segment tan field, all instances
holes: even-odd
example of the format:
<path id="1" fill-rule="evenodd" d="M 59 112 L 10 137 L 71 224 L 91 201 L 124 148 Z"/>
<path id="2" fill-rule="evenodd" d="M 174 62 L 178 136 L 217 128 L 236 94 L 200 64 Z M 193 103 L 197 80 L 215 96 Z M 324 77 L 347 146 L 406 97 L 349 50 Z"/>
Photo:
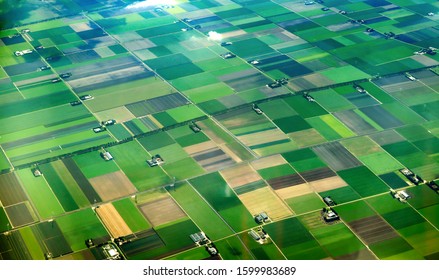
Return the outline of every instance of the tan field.
<path id="1" fill-rule="evenodd" d="M 122 106 L 118 107 L 102 111 L 95 113 L 95 114 L 98 119 L 98 120 L 103 121 L 110 119 L 114 119 L 114 116 L 117 116 L 116 121 L 120 123 L 121 123 L 132 119 L 136 117 L 126 108 L 127 107 Z"/>
<path id="2" fill-rule="evenodd" d="M 233 188 L 245 185 L 254 182 L 258 181 L 262 179 L 259 175 L 259 174 L 255 172 L 251 166 L 247 164 L 243 164 L 245 165 L 236 166 L 227 169 L 220 172 L 229 185 L 229 186 Z"/>
<path id="3" fill-rule="evenodd" d="M 277 155 L 274 155 L 262 158 L 251 162 L 251 165 L 257 170 L 263 169 L 275 166 L 281 165 L 287 163 L 287 161 L 279 154 L 275 154 Z"/>
<path id="4" fill-rule="evenodd" d="M 100 205 L 97 209 L 96 207 L 96 212 L 109 232 L 112 237 L 115 238 L 132 234 L 131 230 L 120 215 L 112 204 L 108 203 L 109 204 Z"/>
<path id="5" fill-rule="evenodd" d="M 317 192 L 321 192 L 330 190 L 338 188 L 345 186 L 347 186 L 347 184 L 344 180 L 337 176 L 332 176 L 334 177 L 331 177 L 315 181 L 309 183 L 313 189 Z"/>
<path id="6" fill-rule="evenodd" d="M 96 191 L 103 201 L 107 201 L 118 198 L 125 197 L 138 191 L 135 187 L 122 171 L 117 171 L 112 173 L 111 173 L 89 179 L 89 180 L 93 187 Z"/>
<path id="7" fill-rule="evenodd" d="M 287 138 L 285 134 L 283 134 L 280 130 L 276 129 L 273 129 L 265 131 L 244 135 L 238 137 L 239 140 L 247 146 L 250 146 L 262 144 L 271 142 L 285 139 Z"/>
<path id="8" fill-rule="evenodd" d="M 190 155 L 191 155 L 205 151 L 211 149 L 217 148 L 217 145 L 212 141 L 207 141 L 205 142 L 204 142 L 186 147 L 183 149 Z"/>
<path id="9" fill-rule="evenodd" d="M 180 207 L 175 203 L 173 199 L 169 197 L 165 197 L 158 200 L 152 201 L 142 205 L 139 208 L 146 218 L 150 221 L 153 226 L 157 226 L 163 224 L 174 221 L 181 218 L 185 217 L 186 215 Z"/>
<path id="10" fill-rule="evenodd" d="M 235 154 L 230 148 L 225 145 L 221 145 L 220 148 L 230 157 L 236 162 L 238 163 L 242 162 L 242 159 Z"/>
<path id="11" fill-rule="evenodd" d="M 290 187 L 279 189 L 275 191 L 279 197 L 280 197 L 285 200 L 290 198 L 299 196 L 313 192 L 312 187 L 308 184 L 304 183 L 302 184 L 301 184 Z"/>
<path id="12" fill-rule="evenodd" d="M 232 38 L 230 37 L 235 37 L 243 35 L 247 34 L 246 33 L 246 32 L 242 30 L 237 30 L 239 31 L 234 31 L 223 33 L 221 34 L 223 39 Z"/>
<path id="13" fill-rule="evenodd" d="M 277 197 L 269 187 L 263 187 L 250 192 L 245 193 L 239 196 L 240 199 L 252 215 L 257 214 L 261 212 L 266 212 L 269 217 L 273 220 L 279 219 L 294 214 L 283 202 L 279 197 Z"/>

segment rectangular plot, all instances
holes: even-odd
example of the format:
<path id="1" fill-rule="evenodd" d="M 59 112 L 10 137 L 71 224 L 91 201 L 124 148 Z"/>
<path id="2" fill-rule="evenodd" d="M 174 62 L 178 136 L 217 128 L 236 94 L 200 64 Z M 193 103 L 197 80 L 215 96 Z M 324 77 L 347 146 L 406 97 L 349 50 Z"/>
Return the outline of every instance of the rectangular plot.
<path id="1" fill-rule="evenodd" d="M 36 221 L 37 219 L 34 212 L 29 203 L 30 202 L 21 202 L 23 203 L 16 204 L 5 208 L 5 210 L 11 222 L 14 227 L 17 227 L 32 223 Z"/>
<path id="2" fill-rule="evenodd" d="M 235 162 L 232 158 L 214 144 L 211 142 L 204 142 L 199 144 L 198 144 L 187 147 L 185 149 L 205 170 L 210 171 L 218 170 L 218 169 L 233 165 Z"/>
<path id="3" fill-rule="evenodd" d="M 184 105 L 188 103 L 188 100 L 185 98 L 179 93 L 173 93 L 171 94 L 154 98 L 147 100 L 147 103 L 151 105 L 156 111 L 156 112 L 160 111 L 164 111 L 173 108 L 178 107 Z"/>
<path id="4" fill-rule="evenodd" d="M 94 189 L 90 183 L 76 164 L 72 158 L 63 158 L 62 161 L 77 183 L 78 185 L 89 201 L 91 203 L 101 202 L 102 201 L 98 194 Z"/>
<path id="5" fill-rule="evenodd" d="M 114 238 L 125 236 L 132 234 L 132 232 L 128 226 L 112 204 L 106 204 L 104 205 L 100 205 L 99 208 L 96 208 L 96 212 L 108 230 L 111 236 Z"/>
<path id="6" fill-rule="evenodd" d="M 152 229 L 150 230 L 142 233 L 143 237 L 132 242 L 126 243 L 121 246 L 121 248 L 124 253 L 128 258 L 135 255 L 139 254 L 139 253 L 155 249 L 166 246 L 158 234 Z"/>
<path id="7" fill-rule="evenodd" d="M 137 190 L 125 174 L 121 171 L 114 172 L 92 178 L 89 180 L 91 184 L 98 194 L 100 198 L 104 201 L 112 200 L 118 198 L 130 195 L 136 192 Z"/>
<path id="8" fill-rule="evenodd" d="M 355 133 L 359 135 L 364 134 L 368 134 L 376 131 L 376 129 L 362 118 L 358 115 L 352 110 L 337 112 L 333 113 L 333 115 L 339 119 L 342 122 L 351 130 Z"/>
<path id="9" fill-rule="evenodd" d="M 384 241 L 385 240 L 391 239 L 399 236 L 396 231 L 385 222 L 380 216 L 376 215 L 350 222 L 348 224 L 351 229 L 368 245 Z"/>
<path id="10" fill-rule="evenodd" d="M 79 208 L 71 195 L 68 191 L 65 185 L 54 169 L 50 164 L 44 164 L 39 166 L 51 188 L 53 192 L 56 196 L 66 212 L 70 211 L 75 210 Z"/>
<path id="11" fill-rule="evenodd" d="M 0 175 L 0 200 L 3 206 L 7 206 L 19 203 L 27 200 L 26 195 L 22 189 L 20 184 L 17 179 L 15 173 L 9 173 Z"/>
<path id="12" fill-rule="evenodd" d="M 236 166 L 232 168 L 224 170 L 220 172 L 229 185 L 233 188 L 248 184 L 254 182 L 261 180 L 261 178 L 258 173 L 257 173 L 247 164 L 244 165 Z"/>
<path id="13" fill-rule="evenodd" d="M 339 176 L 350 186 L 363 197 L 385 192 L 390 191 L 386 184 L 373 174 L 367 167 L 363 166 L 358 167 L 338 172 Z"/>
<path id="14" fill-rule="evenodd" d="M 274 190 L 276 190 L 284 188 L 301 184 L 305 183 L 305 180 L 298 174 L 290 174 L 292 175 L 288 175 L 271 179 L 267 181 Z"/>
<path id="15" fill-rule="evenodd" d="M 370 106 L 368 107 L 360 108 L 361 111 L 383 128 L 386 129 L 396 127 L 403 125 L 403 123 L 392 115 L 387 111 L 380 106 Z"/>
<path id="16" fill-rule="evenodd" d="M 310 182 L 323 179 L 330 177 L 336 176 L 336 173 L 329 168 L 328 167 L 325 167 L 321 168 L 315 169 L 308 171 L 299 173 L 307 182 Z"/>
<path id="17" fill-rule="evenodd" d="M 139 117 L 157 112 L 155 110 L 147 101 L 143 100 L 144 101 L 141 101 L 125 105 L 125 106 L 134 116 Z"/>
<path id="18" fill-rule="evenodd" d="M 333 143 L 328 143 L 314 147 L 313 151 L 333 169 L 336 171 L 347 169 L 361 165 L 361 162 L 356 159 L 351 153 L 338 142 L 331 142 Z"/>
<path id="19" fill-rule="evenodd" d="M 6 237 L 5 243 L 9 243 L 7 246 L 11 249 L 4 252 L 1 252 L 2 250 L 0 249 L 1 255 L 6 259 L 27 260 L 31 260 L 32 258 L 31 254 L 26 246 L 24 241 L 22 237 L 19 232 L 20 231 L 15 231 Z M 0 240 L 0 246 L 2 245 Z"/>
<path id="20" fill-rule="evenodd" d="M 57 257 L 72 252 L 72 250 L 63 235 L 56 221 L 52 221 L 48 222 L 40 223 L 33 228 L 33 230 L 38 232 L 46 246 L 48 251 L 52 254 L 53 257 Z"/>
<path id="21" fill-rule="evenodd" d="M 156 226 L 177 220 L 186 216 L 180 207 L 169 197 L 166 197 L 161 199 L 150 202 L 139 206 L 139 208 L 151 223 L 154 226 Z"/>

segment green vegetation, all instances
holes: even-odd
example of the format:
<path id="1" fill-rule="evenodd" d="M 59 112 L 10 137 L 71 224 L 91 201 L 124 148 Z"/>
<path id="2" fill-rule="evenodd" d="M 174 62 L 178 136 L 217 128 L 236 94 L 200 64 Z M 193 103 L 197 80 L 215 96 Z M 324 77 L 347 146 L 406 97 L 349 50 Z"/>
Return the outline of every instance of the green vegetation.
<path id="1" fill-rule="evenodd" d="M 115 208 L 128 226 L 134 233 L 151 228 L 150 224 L 148 222 L 141 213 L 129 197 L 121 200 L 112 203 Z"/>
<path id="2" fill-rule="evenodd" d="M 232 230 L 228 227 L 221 218 L 199 195 L 189 184 L 185 183 L 183 184 L 179 184 L 169 190 L 170 194 L 197 225 L 201 227 L 206 234 L 213 240 L 215 240 L 233 234 Z"/>

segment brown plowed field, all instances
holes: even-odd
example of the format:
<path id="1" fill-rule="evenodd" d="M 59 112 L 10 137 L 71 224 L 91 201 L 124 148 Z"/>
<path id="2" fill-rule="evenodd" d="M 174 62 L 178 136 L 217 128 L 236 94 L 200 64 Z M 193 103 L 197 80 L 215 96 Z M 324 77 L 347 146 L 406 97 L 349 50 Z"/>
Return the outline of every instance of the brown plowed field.
<path id="1" fill-rule="evenodd" d="M 220 172 L 229 185 L 229 186 L 233 188 L 245 185 L 254 182 L 258 181 L 262 179 L 259 175 L 259 174 L 254 171 L 252 167 L 247 164 L 243 164 L 245 165 L 236 166 L 232 168 L 227 169 Z"/>
<path id="2" fill-rule="evenodd" d="M 300 173 L 301 176 L 308 182 L 319 180 L 330 177 L 336 176 L 335 172 L 333 172 L 330 168 L 326 167 L 321 168 L 315 169 L 309 171 L 303 172 Z"/>
<path id="3" fill-rule="evenodd" d="M 399 236 L 390 225 L 379 216 L 375 215 L 370 217 L 365 218 L 348 223 L 349 227 L 368 245 L 372 244 L 393 238 L 397 237 Z"/>
<path id="4" fill-rule="evenodd" d="M 285 200 L 286 199 L 299 196 L 313 192 L 309 184 L 304 183 L 302 184 L 301 184 L 290 187 L 283 188 L 275 190 L 275 191 L 279 196 L 280 197 Z"/>
<path id="5" fill-rule="evenodd" d="M 279 189 L 297 185 L 305 183 L 305 182 L 299 174 L 290 174 L 292 175 L 288 175 L 275 178 L 267 181 L 273 189 L 277 190 Z"/>
<path id="6" fill-rule="evenodd" d="M 134 193 L 137 191 L 135 187 L 122 171 L 117 171 L 112 173 L 111 173 L 89 179 L 89 180 L 93 187 L 96 191 L 103 201 L 107 201 L 118 198 L 124 197 Z"/>
<path id="7" fill-rule="evenodd" d="M 108 230 L 111 236 L 114 238 L 125 236 L 129 235 L 133 233 L 120 215 L 112 204 L 108 203 L 100 206 L 96 208 L 96 212 Z"/>
<path id="8" fill-rule="evenodd" d="M 331 177 L 315 181 L 309 183 L 316 192 L 321 192 L 330 190 L 345 186 L 347 186 L 347 184 L 344 180 L 337 176 L 333 176 L 335 177 Z"/>
<path id="9" fill-rule="evenodd" d="M 185 217 L 186 215 L 179 206 L 175 203 L 173 199 L 169 197 L 165 197 L 157 200 L 146 203 L 140 206 L 139 207 L 144 216 L 150 221 L 153 226 L 157 226 L 163 224 Z"/>
<path id="10" fill-rule="evenodd" d="M 22 202 L 28 199 L 27 198 L 15 174 L 16 173 L 7 173 L 9 174 L 0 175 L 0 199 L 4 207 Z"/>
<path id="11" fill-rule="evenodd" d="M 287 161 L 279 154 L 275 154 L 277 155 L 274 155 L 266 157 L 253 161 L 251 164 L 256 170 L 259 170 L 275 166 L 281 165 L 287 163 Z"/>

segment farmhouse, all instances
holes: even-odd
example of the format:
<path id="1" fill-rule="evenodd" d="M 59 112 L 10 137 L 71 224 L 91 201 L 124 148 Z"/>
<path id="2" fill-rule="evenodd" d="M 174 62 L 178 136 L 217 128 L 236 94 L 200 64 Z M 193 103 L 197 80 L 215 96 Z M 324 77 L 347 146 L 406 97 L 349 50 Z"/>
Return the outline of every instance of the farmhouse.
<path id="1" fill-rule="evenodd" d="M 261 244 L 267 243 L 269 239 L 269 236 L 264 230 L 261 226 L 256 229 L 257 230 L 253 229 L 248 232 L 248 233 L 255 241 Z"/>
<path id="2" fill-rule="evenodd" d="M 36 168 L 32 168 L 31 170 L 34 176 L 37 177 L 42 176 L 42 173 L 38 167 L 34 167 Z"/>
<path id="3" fill-rule="evenodd" d="M 267 212 L 262 212 L 254 216 L 255 221 L 259 224 L 266 223 L 271 221 L 269 217 L 266 213 Z"/>
<path id="4" fill-rule="evenodd" d="M 108 126 L 109 125 L 114 125 L 116 122 L 116 120 L 112 119 L 106 121 L 102 121 L 102 125 Z"/>
<path id="5" fill-rule="evenodd" d="M 398 170 L 406 177 L 406 178 L 410 180 L 413 184 L 418 185 L 418 184 L 423 182 L 423 181 L 421 177 L 415 174 L 410 170 L 406 168 Z"/>
<path id="6" fill-rule="evenodd" d="M 83 103 L 81 101 L 77 100 L 78 101 L 74 101 L 70 102 L 70 105 L 73 106 L 81 105 Z"/>
<path id="7" fill-rule="evenodd" d="M 252 109 L 259 115 L 263 114 L 263 111 L 259 108 L 257 104 L 252 104 Z"/>
<path id="8" fill-rule="evenodd" d="M 339 220 L 340 218 L 336 212 L 330 207 L 325 207 L 327 208 L 323 208 L 322 212 L 322 216 L 325 222 L 333 222 Z"/>
<path id="9" fill-rule="evenodd" d="M 431 188 L 431 189 L 439 194 L 439 188 L 438 184 L 434 181 L 431 181 L 426 184 Z"/>
<path id="10" fill-rule="evenodd" d="M 80 96 L 80 99 L 85 101 L 86 100 L 90 100 L 95 98 L 90 95 L 82 95 L 84 96 Z"/>
<path id="11" fill-rule="evenodd" d="M 411 196 L 407 191 L 403 190 L 397 192 L 393 190 L 391 190 L 391 195 L 395 198 L 399 200 L 401 202 L 405 203 L 407 199 L 411 198 Z"/>
<path id="12" fill-rule="evenodd" d="M 27 54 L 31 54 L 33 51 L 29 49 L 25 49 L 27 50 L 17 51 L 14 52 L 15 56 L 22 56 Z"/>
<path id="13" fill-rule="evenodd" d="M 151 158 L 151 160 L 147 160 L 148 165 L 151 167 L 157 166 L 163 164 L 164 162 L 164 161 L 160 156 L 159 154 L 156 155 Z"/>
<path id="14" fill-rule="evenodd" d="M 106 256 L 107 260 L 119 260 L 121 259 L 121 255 L 114 244 L 110 243 L 109 243 L 107 244 L 106 244 L 101 247 L 105 256 Z"/>
<path id="15" fill-rule="evenodd" d="M 107 161 L 109 161 L 113 159 L 113 157 L 110 152 L 106 151 L 105 152 L 101 152 L 100 154 L 102 158 L 103 158 Z"/>
<path id="16" fill-rule="evenodd" d="M 330 196 L 327 196 L 323 198 L 324 202 L 329 206 L 335 206 L 336 204 L 332 199 Z"/>
<path id="17" fill-rule="evenodd" d="M 201 128 L 194 122 L 192 122 L 189 126 L 192 131 L 196 133 L 200 132 L 201 130 Z"/>
<path id="18" fill-rule="evenodd" d="M 225 58 L 223 59 L 228 59 L 236 57 L 236 55 L 230 52 L 228 52 L 226 53 L 221 55 L 221 57 Z"/>
<path id="19" fill-rule="evenodd" d="M 209 243 L 210 241 L 207 237 L 203 231 L 197 233 L 191 234 L 190 233 L 190 237 L 194 243 L 198 246 L 200 246 Z"/>
<path id="20" fill-rule="evenodd" d="M 93 128 L 93 131 L 96 133 L 102 132 L 106 130 L 106 128 L 102 126 L 98 127 Z"/>

